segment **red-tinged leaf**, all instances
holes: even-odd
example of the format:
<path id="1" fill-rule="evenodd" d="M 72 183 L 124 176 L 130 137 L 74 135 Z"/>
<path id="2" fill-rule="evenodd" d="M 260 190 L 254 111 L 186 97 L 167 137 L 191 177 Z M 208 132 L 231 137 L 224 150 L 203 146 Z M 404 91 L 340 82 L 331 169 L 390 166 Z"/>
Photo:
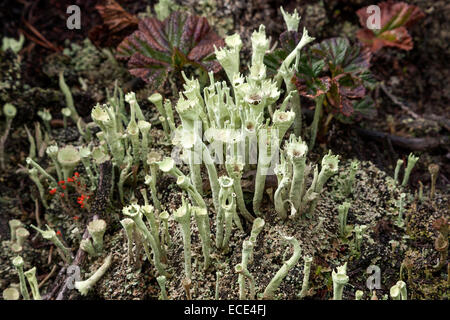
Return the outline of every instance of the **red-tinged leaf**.
<path id="1" fill-rule="evenodd" d="M 211 71 L 214 73 L 216 73 L 220 71 L 222 67 L 218 61 L 205 61 L 201 64 L 203 64 L 208 72 Z"/>
<path id="2" fill-rule="evenodd" d="M 332 112 L 343 115 L 345 117 L 338 117 L 341 121 L 346 122 L 364 117 L 369 118 L 373 115 L 375 111 L 373 108 L 373 100 L 366 98 L 366 88 L 361 84 L 347 85 L 343 80 L 349 77 L 347 74 L 342 74 L 330 80 L 330 89 L 327 93 L 326 97 L 329 104 L 332 108 Z M 352 116 L 353 120 L 348 117 Z M 355 110 L 355 105 L 358 108 Z M 357 112 L 354 116 L 355 111 Z"/>
<path id="3" fill-rule="evenodd" d="M 134 47 L 129 38 L 125 38 L 120 44 L 117 50 L 116 58 L 119 59 L 124 60 L 122 59 L 128 60 L 131 56 L 131 55 L 138 49 Z"/>
<path id="4" fill-rule="evenodd" d="M 327 99 L 329 103 L 333 108 L 332 111 L 336 113 L 340 113 L 347 117 L 351 116 L 353 112 L 353 103 L 349 96 L 345 96 L 346 89 L 341 88 L 338 79 L 334 78 L 335 79 L 331 79 L 331 84 L 330 89 L 327 94 Z"/>
<path id="5" fill-rule="evenodd" d="M 181 39 L 180 50 L 186 53 L 189 60 L 195 61 L 199 61 L 211 55 L 214 51 L 214 46 L 219 48 L 224 46 L 224 40 L 215 33 L 209 25 L 205 17 L 189 16 L 186 22 Z"/>
<path id="6" fill-rule="evenodd" d="M 210 32 L 204 36 L 206 37 L 194 46 L 188 55 L 189 60 L 199 61 L 213 54 L 214 50 L 214 46 L 220 48 L 225 45 L 223 39 L 218 36 L 215 32 Z"/>
<path id="7" fill-rule="evenodd" d="M 368 96 L 362 99 L 358 100 L 353 100 L 352 103 L 353 112 L 350 116 L 346 116 L 342 114 L 336 114 L 335 117 L 340 121 L 344 123 L 352 123 L 356 121 L 359 121 L 364 118 L 365 119 L 371 120 L 375 118 L 377 114 L 377 112 L 374 106 L 374 101 Z"/>
<path id="8" fill-rule="evenodd" d="M 382 2 L 378 4 L 380 11 L 380 21 L 381 29 L 378 31 L 382 32 L 404 26 L 405 27 L 409 27 L 415 24 L 419 20 L 426 16 L 417 6 L 411 5 L 404 2 Z M 357 13 L 361 25 L 365 28 L 367 27 L 367 22 L 372 14 L 367 11 L 368 6 L 358 10 Z"/>
<path id="9" fill-rule="evenodd" d="M 150 42 L 149 44 L 156 49 L 162 51 L 169 51 L 171 47 L 168 41 L 167 37 L 162 31 L 164 27 L 163 23 L 155 18 L 146 18 L 148 19 L 141 20 L 139 24 L 139 30 L 141 30 L 145 39 L 147 36 Z"/>
<path id="10" fill-rule="evenodd" d="M 306 79 L 306 78 L 301 79 L 299 76 L 295 75 L 292 80 L 296 87 L 300 95 L 307 97 L 311 99 L 314 99 L 321 95 L 326 93 L 330 90 L 331 84 L 331 79 L 327 76 L 319 78 Z"/>
<path id="11" fill-rule="evenodd" d="M 144 56 L 139 53 L 133 55 L 128 64 L 129 70 L 131 74 L 142 79 L 147 82 L 152 84 L 153 88 L 159 88 L 163 85 L 167 78 L 168 74 L 171 69 L 170 64 L 157 60 Z"/>
<path id="12" fill-rule="evenodd" d="M 340 89 L 340 94 L 349 98 L 353 99 L 357 99 L 362 98 L 365 96 L 366 92 L 366 90 L 364 86 L 363 85 L 359 85 L 359 86 L 353 88 L 351 87 L 346 87 L 342 86 Z"/>
<path id="13" fill-rule="evenodd" d="M 392 47 L 396 47 L 401 49 L 409 51 L 413 48 L 413 42 L 411 37 L 407 31 L 405 27 L 401 27 L 394 30 L 386 31 L 376 37 L 372 30 L 362 29 L 357 32 L 357 37 L 371 52 L 375 52 L 386 46 Z"/>
<path id="14" fill-rule="evenodd" d="M 147 18 L 139 22 L 139 27 L 134 33 L 122 41 L 117 50 L 117 58 L 122 59 L 129 60 L 129 67 L 132 74 L 140 77 L 149 83 L 154 80 L 165 81 L 170 71 L 181 71 L 185 65 L 191 65 L 195 67 L 201 68 L 206 71 L 211 71 L 216 72 L 220 70 L 220 64 L 216 61 L 211 61 L 212 54 L 214 51 L 214 46 L 219 47 L 223 46 L 224 42 L 210 27 L 206 19 L 202 17 L 190 16 L 180 12 L 174 12 L 162 22 L 154 18 Z M 167 69 L 163 73 L 161 69 Z"/>
<path id="15" fill-rule="evenodd" d="M 411 26 L 426 15 L 416 6 L 401 2 L 397 3 L 389 2 L 382 2 L 378 5 L 380 8 L 380 25 L 381 29 L 377 30 L 369 30 L 367 27 L 367 22 L 372 14 L 367 12 L 367 7 L 361 9 L 357 11 L 361 25 L 365 28 L 357 31 L 357 36 L 360 41 L 373 52 L 375 52 L 385 46 L 396 47 L 405 50 L 411 50 L 413 47 L 412 39 L 406 28 Z"/>
<path id="16" fill-rule="evenodd" d="M 334 111 L 338 110 L 338 112 L 342 110 L 342 98 L 340 94 L 339 82 L 335 79 L 331 79 L 330 84 L 330 89 L 327 94 L 327 100 L 332 107 L 334 107 Z"/>
<path id="17" fill-rule="evenodd" d="M 342 96 L 340 110 L 343 115 L 347 117 L 351 116 L 354 110 L 353 107 L 353 101 L 344 96 Z"/>

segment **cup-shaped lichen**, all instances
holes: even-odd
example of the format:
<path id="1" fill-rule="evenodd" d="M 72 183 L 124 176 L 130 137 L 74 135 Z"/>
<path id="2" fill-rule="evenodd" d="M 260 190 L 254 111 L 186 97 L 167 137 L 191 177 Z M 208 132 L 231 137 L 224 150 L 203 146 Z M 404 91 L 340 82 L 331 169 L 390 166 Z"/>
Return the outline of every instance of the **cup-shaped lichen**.
<path id="1" fill-rule="evenodd" d="M 90 222 L 87 227 L 90 235 L 92 236 L 93 241 L 93 245 L 98 255 L 99 254 L 103 251 L 103 237 L 106 230 L 106 223 L 105 221 L 101 219 L 97 219 Z"/>
<path id="2" fill-rule="evenodd" d="M 27 279 L 31 289 L 34 301 L 35 300 L 41 300 L 41 296 L 39 290 L 39 288 L 36 276 L 36 267 L 33 267 L 33 268 L 25 272 L 24 274 Z"/>
<path id="3" fill-rule="evenodd" d="M 61 164 L 63 172 L 64 178 L 66 180 L 72 175 L 73 171 L 80 161 L 81 159 L 80 155 L 78 151 L 75 147 L 69 145 L 59 150 L 58 153 L 57 159 L 60 164 Z"/>
<path id="4" fill-rule="evenodd" d="M 17 243 L 18 244 L 21 246 L 23 246 L 26 240 L 29 236 L 30 234 L 27 229 L 23 228 L 24 227 L 20 227 L 15 231 L 16 235 Z"/>
<path id="5" fill-rule="evenodd" d="M 20 287 L 20 291 L 24 300 L 29 300 L 30 298 L 28 290 L 26 285 L 24 273 L 23 269 L 24 263 L 24 261 L 22 257 L 18 256 L 14 258 L 12 262 L 18 272 L 20 284 L 19 287 Z"/>
<path id="6" fill-rule="evenodd" d="M 3 299 L 7 301 L 8 300 L 19 300 L 20 296 L 19 290 L 13 287 L 8 287 L 10 288 L 4 289 L 2 295 L 3 295 Z"/>
<path id="7" fill-rule="evenodd" d="M 16 241 L 16 230 L 23 225 L 21 221 L 16 219 L 11 219 L 13 220 L 9 220 L 10 234 L 11 243 Z"/>
<path id="8" fill-rule="evenodd" d="M 342 266 L 337 267 L 337 272 L 333 271 L 332 270 L 333 290 L 333 300 L 342 300 L 343 290 L 345 286 L 348 282 L 349 278 L 346 273 L 347 267 L 347 263 L 346 263 Z"/>

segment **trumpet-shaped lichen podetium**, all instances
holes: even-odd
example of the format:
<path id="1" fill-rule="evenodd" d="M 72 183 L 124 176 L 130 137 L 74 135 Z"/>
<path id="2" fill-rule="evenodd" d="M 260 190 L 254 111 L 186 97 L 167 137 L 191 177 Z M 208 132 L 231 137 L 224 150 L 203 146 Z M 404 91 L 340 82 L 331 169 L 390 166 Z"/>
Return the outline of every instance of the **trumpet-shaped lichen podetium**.
<path id="1" fill-rule="evenodd" d="M 58 150 L 57 160 L 61 165 L 64 177 L 64 181 L 72 175 L 73 171 L 78 164 L 81 160 L 80 154 L 76 148 L 70 145 Z"/>
<path id="2" fill-rule="evenodd" d="M 242 173 L 243 171 L 244 165 L 241 161 L 234 159 L 236 158 L 229 157 L 226 162 L 226 169 L 228 174 L 233 180 L 233 186 L 236 197 L 237 206 L 238 206 L 240 214 L 249 222 L 253 222 L 254 218 L 247 209 L 245 204 L 244 197 L 241 184 Z"/>
<path id="3" fill-rule="evenodd" d="M 48 147 L 47 146 L 46 152 L 47 154 L 50 158 L 55 166 L 57 172 L 58 180 L 59 181 L 63 180 L 64 177 L 63 176 L 60 163 L 58 162 L 57 158 L 59 150 L 58 146 L 56 144 Z"/>
<path id="4" fill-rule="evenodd" d="M 91 163 L 92 153 L 89 147 L 84 147 L 80 148 L 79 153 L 81 160 L 91 183 L 91 189 L 95 189 L 97 184 L 97 180 L 92 169 L 91 168 Z"/>
<path id="5" fill-rule="evenodd" d="M 322 162 L 321 170 L 318 176 L 318 180 L 314 190 L 319 196 L 322 191 L 325 184 L 331 176 L 335 175 L 338 171 L 339 159 L 339 155 L 332 155 L 331 150 L 323 157 Z M 317 197 L 312 203 L 310 207 L 310 216 L 314 211 L 318 201 Z"/>
<path id="6" fill-rule="evenodd" d="M 33 268 L 25 272 L 24 274 L 27 279 L 31 289 L 34 301 L 35 300 L 41 300 L 41 296 L 39 290 L 39 288 L 36 276 L 36 267 L 33 267 Z"/>
<path id="7" fill-rule="evenodd" d="M 155 267 L 160 275 L 170 276 L 165 270 L 165 266 L 161 261 L 161 254 L 159 249 L 157 243 L 152 234 L 148 229 L 145 223 L 142 218 L 142 211 L 139 205 L 133 204 L 123 208 L 122 211 L 124 215 L 132 219 L 145 240 L 150 246 L 153 252 L 153 260 Z M 151 256 L 148 256 L 148 259 L 151 260 Z"/>
<path id="8" fill-rule="evenodd" d="M 128 266 L 132 266 L 130 265 L 135 261 L 133 253 L 133 234 L 135 226 L 135 224 L 133 220 L 129 218 L 125 218 L 120 221 L 120 222 L 122 226 L 124 229 L 127 239 L 127 262 Z"/>
<path id="9" fill-rule="evenodd" d="M 6 119 L 6 126 L 4 134 L 0 137 L 0 166 L 3 171 L 5 169 L 4 148 L 9 132 L 11 128 L 12 122 L 17 113 L 17 110 L 15 106 L 9 103 L 6 103 L 3 108 L 3 114 L 5 115 Z"/>
<path id="10" fill-rule="evenodd" d="M 102 219 L 98 219 L 90 222 L 87 227 L 90 234 L 93 240 L 93 245 L 96 251 L 96 252 L 100 254 L 103 250 L 103 237 L 106 231 L 106 222 Z"/>
<path id="11" fill-rule="evenodd" d="M 344 203 L 338 206 L 338 211 L 339 229 L 340 235 L 343 239 L 344 238 L 346 237 L 346 232 L 347 220 L 348 212 L 350 207 L 350 203 L 346 202 L 344 202 Z"/>
<path id="12" fill-rule="evenodd" d="M 235 202 L 235 195 L 233 191 L 233 179 L 224 175 L 219 178 L 220 191 L 219 192 L 219 210 L 216 216 L 216 248 L 223 249 L 228 243 L 227 236 L 229 240 L 231 230 L 233 217 L 233 210 L 235 211 L 236 207 Z"/>
<path id="13" fill-rule="evenodd" d="M 290 14 L 284 11 L 283 7 L 280 7 L 281 13 L 282 11 L 283 18 L 287 27 L 287 30 L 290 31 L 297 31 L 298 29 L 299 23 L 301 19 L 296 9 L 294 11 L 292 14 Z"/>
<path id="14" fill-rule="evenodd" d="M 395 285 L 390 288 L 390 295 L 393 300 L 407 300 L 407 292 L 406 283 L 402 281 L 398 281 Z"/>
<path id="15" fill-rule="evenodd" d="M 21 227 L 23 225 L 21 221 L 17 219 L 12 219 L 8 222 L 10 229 L 10 238 L 11 242 L 15 242 L 16 240 L 16 230 Z"/>
<path id="16" fill-rule="evenodd" d="M 342 300 L 343 290 L 345 286 L 348 282 L 349 278 L 346 273 L 347 267 L 347 263 L 346 263 L 342 266 L 337 267 L 337 272 L 333 270 L 332 272 L 333 290 L 333 300 Z"/>
<path id="17" fill-rule="evenodd" d="M 114 107 L 107 104 L 102 105 L 98 104 L 92 109 L 91 114 L 92 120 L 100 127 L 101 131 L 101 136 L 102 140 L 106 143 L 107 147 L 111 153 L 114 164 L 120 167 L 122 165 L 125 155 L 125 147 L 122 138 L 125 136 L 121 130 L 121 122 L 117 113 Z"/>
<path id="18" fill-rule="evenodd" d="M 2 296 L 5 301 L 12 300 L 19 300 L 20 296 L 20 294 L 19 290 L 16 289 L 18 288 L 10 287 L 8 288 L 3 290 Z"/>
<path id="19" fill-rule="evenodd" d="M 307 145 L 300 138 L 296 139 L 294 135 L 291 135 L 289 142 L 287 145 L 286 150 L 287 159 L 288 159 L 293 169 L 293 174 L 292 181 L 289 193 L 289 198 L 292 204 L 296 210 L 299 210 L 301 202 L 301 200 L 305 178 L 306 154 L 307 156 L 308 149 Z"/>
<path id="20" fill-rule="evenodd" d="M 23 258 L 19 256 L 18 256 L 14 258 L 12 262 L 18 273 L 20 284 L 19 283 L 20 291 L 20 292 L 24 300 L 30 300 L 30 298 L 28 290 L 26 285 L 24 273 L 23 269 L 24 263 Z"/>
<path id="21" fill-rule="evenodd" d="M 405 172 L 401 186 L 404 187 L 406 186 L 409 180 L 410 174 L 416 163 L 419 159 L 420 158 L 415 156 L 411 153 L 408 157 L 407 168 L 406 166 Z"/>
<path id="22" fill-rule="evenodd" d="M 28 238 L 30 234 L 28 230 L 22 227 L 19 227 L 15 232 L 16 234 L 17 244 L 21 246 L 23 246 L 27 238 Z"/>

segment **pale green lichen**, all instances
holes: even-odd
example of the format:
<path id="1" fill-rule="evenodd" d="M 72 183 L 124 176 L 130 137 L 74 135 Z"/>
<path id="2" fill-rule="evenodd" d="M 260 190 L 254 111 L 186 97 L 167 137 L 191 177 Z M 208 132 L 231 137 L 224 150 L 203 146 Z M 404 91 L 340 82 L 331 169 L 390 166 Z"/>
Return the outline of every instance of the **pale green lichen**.
<path id="1" fill-rule="evenodd" d="M 333 300 L 342 300 L 343 292 L 345 285 L 349 282 L 349 278 L 346 273 L 347 267 L 347 263 L 346 263 L 342 266 L 337 267 L 337 271 L 333 270 L 332 272 L 333 288 Z"/>

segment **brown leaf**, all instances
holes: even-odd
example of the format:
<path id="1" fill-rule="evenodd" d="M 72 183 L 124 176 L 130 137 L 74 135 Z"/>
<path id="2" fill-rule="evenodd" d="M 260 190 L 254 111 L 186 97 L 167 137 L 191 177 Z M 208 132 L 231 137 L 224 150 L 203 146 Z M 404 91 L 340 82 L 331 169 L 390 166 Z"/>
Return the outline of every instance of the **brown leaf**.
<path id="1" fill-rule="evenodd" d="M 381 30 L 371 30 L 367 28 L 367 22 L 372 14 L 367 12 L 367 7 L 362 8 L 357 11 L 360 23 L 364 29 L 358 30 L 357 35 L 358 39 L 373 52 L 377 51 L 385 46 L 397 47 L 404 50 L 411 50 L 413 47 L 412 39 L 406 28 L 411 26 L 426 15 L 416 6 L 401 2 L 396 3 L 390 1 L 378 3 L 381 15 L 380 18 Z"/>
<path id="2" fill-rule="evenodd" d="M 331 85 L 331 81 L 330 77 L 326 76 L 317 78 L 317 84 L 313 86 L 311 85 L 308 86 L 304 80 L 299 78 L 296 74 L 291 80 L 296 87 L 300 95 L 307 97 L 311 99 L 315 99 L 321 95 L 327 93 L 330 89 Z"/>
<path id="3" fill-rule="evenodd" d="M 137 17 L 127 12 L 114 0 L 104 0 L 102 3 L 95 6 L 103 20 L 103 25 L 98 25 L 91 29 L 88 34 L 89 39 L 96 45 L 100 47 L 111 46 L 115 46 L 136 29 L 139 21 Z"/>
<path id="4" fill-rule="evenodd" d="M 109 28 L 110 32 L 117 33 L 129 27 L 137 27 L 138 21 L 139 21 L 137 17 L 125 11 L 116 1 L 112 0 L 106 0 L 101 4 L 95 6 L 102 18 L 105 25 Z"/>
<path id="5" fill-rule="evenodd" d="M 375 52 L 386 46 L 392 47 L 396 47 L 401 49 L 409 51 L 413 48 L 413 41 L 406 28 L 401 27 L 394 30 L 386 31 L 376 37 L 372 30 L 366 29 L 362 29 L 357 32 L 357 37 L 371 52 Z"/>

